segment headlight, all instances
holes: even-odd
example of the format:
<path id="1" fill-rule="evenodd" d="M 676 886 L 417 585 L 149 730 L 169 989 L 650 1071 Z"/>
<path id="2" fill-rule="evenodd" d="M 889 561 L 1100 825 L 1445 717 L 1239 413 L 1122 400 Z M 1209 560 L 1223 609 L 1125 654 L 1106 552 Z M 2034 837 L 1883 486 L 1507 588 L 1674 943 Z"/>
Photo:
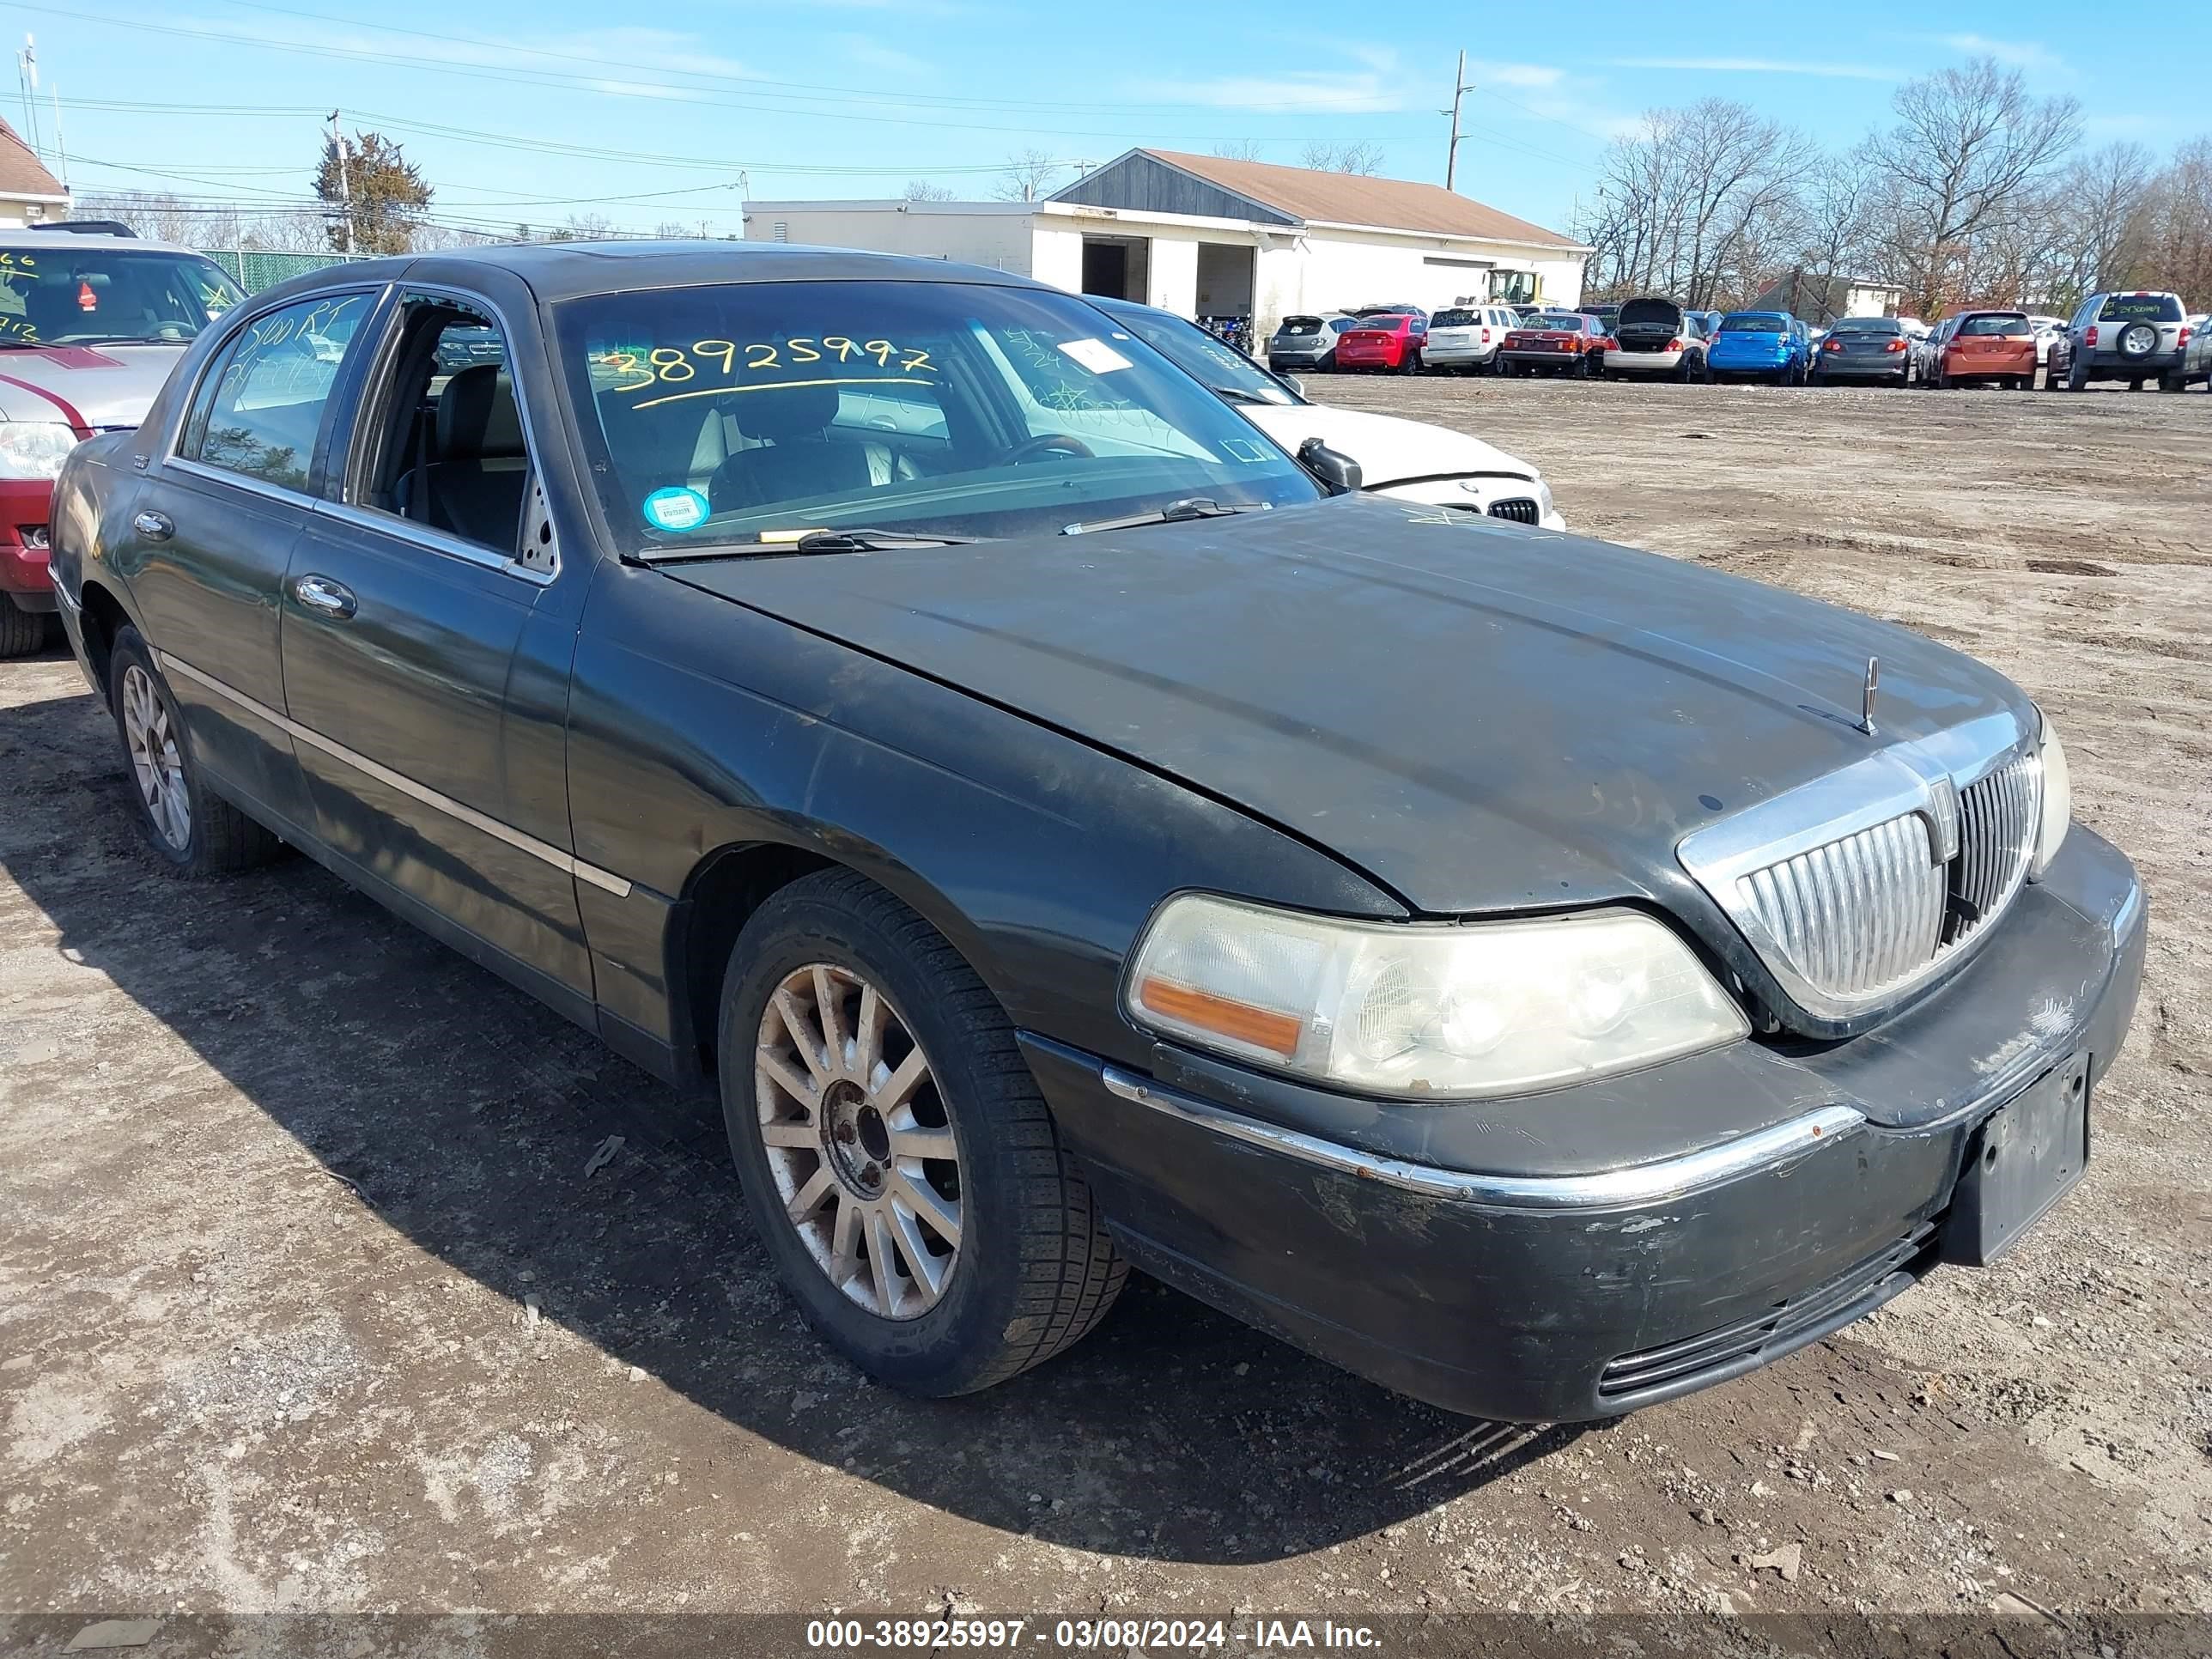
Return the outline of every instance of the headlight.
<path id="1" fill-rule="evenodd" d="M 2039 708 L 2041 722 L 2039 744 L 2042 776 L 2041 814 L 2034 854 L 2030 868 L 2031 878 L 2040 878 L 2059 851 L 2071 823 L 2070 776 L 2064 750 L 2051 718 Z"/>
<path id="2" fill-rule="evenodd" d="M 57 477 L 64 460 L 79 441 L 72 428 L 62 423 L 0 421 L 0 479 L 52 479 Z"/>
<path id="3" fill-rule="evenodd" d="M 1658 921 L 1626 909 L 1522 921 L 1440 925 L 1363 922 L 1310 916 L 1208 896 L 1182 895 L 1164 903 L 1147 927 L 1133 959 L 1123 995 L 1129 1017 L 1154 1032 L 1332 1085 L 1371 1093 L 1473 1097 L 1517 1093 L 1611 1074 L 1719 1045 L 1747 1034 L 1747 1020 L 1677 936 Z"/>

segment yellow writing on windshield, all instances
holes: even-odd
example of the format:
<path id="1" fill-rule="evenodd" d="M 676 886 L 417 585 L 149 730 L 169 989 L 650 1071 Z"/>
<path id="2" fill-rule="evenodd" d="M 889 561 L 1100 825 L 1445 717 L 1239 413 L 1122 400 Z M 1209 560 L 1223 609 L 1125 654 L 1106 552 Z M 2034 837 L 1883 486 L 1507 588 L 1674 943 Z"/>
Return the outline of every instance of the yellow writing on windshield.
<path id="1" fill-rule="evenodd" d="M 687 347 L 670 345 L 609 349 L 594 354 L 592 363 L 616 376 L 608 388 L 618 393 L 657 395 L 640 398 L 629 406 L 640 409 L 667 398 L 669 387 L 700 383 L 685 395 L 713 395 L 726 391 L 757 390 L 813 382 L 787 380 L 789 371 L 819 365 L 846 365 L 878 371 L 871 379 L 923 379 L 935 374 L 935 366 L 928 351 L 884 339 L 833 334 L 743 342 L 716 338 L 696 340 Z M 752 386 L 737 384 L 752 376 L 765 376 Z"/>

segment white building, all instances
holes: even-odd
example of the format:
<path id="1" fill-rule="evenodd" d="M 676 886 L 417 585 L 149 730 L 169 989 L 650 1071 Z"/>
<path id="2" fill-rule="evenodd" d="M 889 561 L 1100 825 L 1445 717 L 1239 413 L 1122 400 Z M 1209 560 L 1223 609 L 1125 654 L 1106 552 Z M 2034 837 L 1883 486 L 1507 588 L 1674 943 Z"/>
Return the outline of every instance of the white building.
<path id="1" fill-rule="evenodd" d="M 1133 149 L 1040 202 L 757 201 L 746 204 L 746 239 L 908 253 L 1002 269 L 1075 291 L 1134 299 L 1189 316 L 1253 318 L 1262 338 L 1285 314 L 1323 313 L 1376 304 L 1413 304 L 1431 310 L 1463 300 L 1577 305 L 1588 247 L 1435 185 L 1150 149 Z"/>

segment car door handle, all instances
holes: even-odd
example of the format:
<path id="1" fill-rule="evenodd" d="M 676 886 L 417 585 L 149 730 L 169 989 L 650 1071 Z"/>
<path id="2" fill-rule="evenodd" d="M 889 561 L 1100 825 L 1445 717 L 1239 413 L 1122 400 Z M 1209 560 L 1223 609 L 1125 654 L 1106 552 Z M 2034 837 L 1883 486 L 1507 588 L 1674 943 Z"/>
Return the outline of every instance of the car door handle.
<path id="1" fill-rule="evenodd" d="M 175 526 L 173 520 L 167 514 L 155 511 L 149 510 L 138 513 L 132 520 L 133 529 L 143 538 L 155 541 L 167 540 L 173 534 Z"/>
<path id="2" fill-rule="evenodd" d="M 292 592 L 300 604 L 309 610 L 334 620 L 344 620 L 355 616 L 357 607 L 356 598 L 351 590 L 331 579 L 318 574 L 307 574 L 295 579 L 292 584 Z"/>

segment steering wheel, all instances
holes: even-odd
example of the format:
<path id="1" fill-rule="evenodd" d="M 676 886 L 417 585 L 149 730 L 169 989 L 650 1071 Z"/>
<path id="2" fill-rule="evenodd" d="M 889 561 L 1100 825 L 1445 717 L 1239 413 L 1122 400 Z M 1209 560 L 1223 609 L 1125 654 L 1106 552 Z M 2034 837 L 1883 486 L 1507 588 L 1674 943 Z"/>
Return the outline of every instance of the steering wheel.
<path id="1" fill-rule="evenodd" d="M 1033 436 L 1016 445 L 1006 453 L 1006 465 L 1021 465 L 1052 454 L 1096 459 L 1096 453 L 1085 441 L 1071 434 L 1054 433 Z"/>

